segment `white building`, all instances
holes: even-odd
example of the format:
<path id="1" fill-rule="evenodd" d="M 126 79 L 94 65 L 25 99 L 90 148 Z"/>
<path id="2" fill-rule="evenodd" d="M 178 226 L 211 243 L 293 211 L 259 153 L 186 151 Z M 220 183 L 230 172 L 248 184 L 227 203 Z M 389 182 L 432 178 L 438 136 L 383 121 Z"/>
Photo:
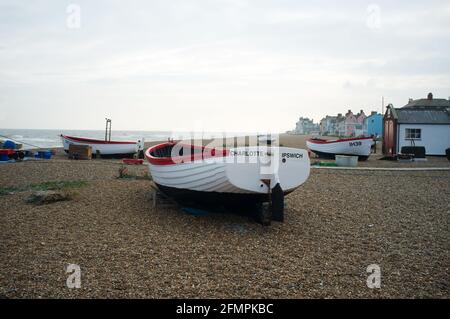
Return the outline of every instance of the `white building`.
<path id="1" fill-rule="evenodd" d="M 295 134 L 307 135 L 317 133 L 319 132 L 319 125 L 314 123 L 312 119 L 300 117 L 298 122 L 296 123 Z"/>
<path id="2" fill-rule="evenodd" d="M 411 100 L 408 104 L 401 108 L 388 107 L 384 117 L 384 127 L 383 152 L 387 155 L 393 155 L 401 153 L 402 146 L 421 146 L 425 147 L 426 155 L 446 155 L 446 149 L 450 148 L 450 100 L 444 99 L 433 99 L 433 95 L 430 93 L 427 99 Z"/>
<path id="3" fill-rule="evenodd" d="M 322 136 L 331 135 L 338 135 L 338 124 L 337 124 L 343 117 L 341 113 L 340 113 L 336 116 L 330 116 L 328 115 L 321 120 L 320 123 L 320 133 Z"/>

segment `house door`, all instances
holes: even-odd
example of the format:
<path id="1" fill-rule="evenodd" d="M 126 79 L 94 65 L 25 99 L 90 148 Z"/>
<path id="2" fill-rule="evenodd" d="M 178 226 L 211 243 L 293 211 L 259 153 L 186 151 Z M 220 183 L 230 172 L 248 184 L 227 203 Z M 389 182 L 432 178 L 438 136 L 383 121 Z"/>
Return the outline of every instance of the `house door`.
<path id="1" fill-rule="evenodd" d="M 396 153 L 396 135 L 394 121 L 391 119 L 386 119 L 385 121 L 383 139 L 383 154 L 386 156 L 394 156 Z"/>

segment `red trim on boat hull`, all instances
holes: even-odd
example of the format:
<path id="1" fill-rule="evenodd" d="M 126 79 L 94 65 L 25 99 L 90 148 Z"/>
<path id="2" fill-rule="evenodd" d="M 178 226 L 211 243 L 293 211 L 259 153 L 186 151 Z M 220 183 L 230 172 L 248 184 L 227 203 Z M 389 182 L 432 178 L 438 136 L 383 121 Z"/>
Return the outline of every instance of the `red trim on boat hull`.
<path id="1" fill-rule="evenodd" d="M 192 162 L 209 158 L 216 157 L 224 157 L 229 155 L 229 151 L 225 149 L 224 150 L 220 150 L 208 148 L 201 146 L 192 145 L 180 143 L 168 142 L 158 144 L 151 147 L 144 153 L 149 163 L 156 165 L 169 165 Z M 201 150 L 201 153 L 195 153 L 190 155 L 170 157 L 157 157 L 152 155 L 152 152 L 172 145 L 183 146 L 181 147 L 192 148 L 195 150 Z"/>
<path id="2" fill-rule="evenodd" d="M 316 144 L 328 144 L 344 142 L 351 141 L 359 140 L 363 140 L 374 139 L 371 137 L 361 137 L 359 138 L 347 138 L 335 140 L 316 139 L 312 138 L 307 140 L 308 142 Z"/>
<path id="3" fill-rule="evenodd" d="M 137 142 L 121 141 L 108 141 L 93 139 L 76 137 L 64 135 L 61 135 L 63 138 L 77 142 L 83 143 L 83 142 L 91 144 L 135 144 L 133 145 L 137 144 Z"/>

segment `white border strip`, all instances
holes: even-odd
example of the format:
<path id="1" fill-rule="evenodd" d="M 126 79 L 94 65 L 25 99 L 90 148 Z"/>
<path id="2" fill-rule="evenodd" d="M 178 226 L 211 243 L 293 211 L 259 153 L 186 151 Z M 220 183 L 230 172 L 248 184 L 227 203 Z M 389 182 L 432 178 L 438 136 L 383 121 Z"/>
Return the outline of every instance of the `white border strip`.
<path id="1" fill-rule="evenodd" d="M 424 167 L 420 168 L 416 167 L 365 167 L 344 167 L 322 166 L 316 166 L 312 165 L 311 168 L 314 169 L 327 169 L 346 170 L 350 170 L 383 171 L 450 171 L 450 167 Z"/>

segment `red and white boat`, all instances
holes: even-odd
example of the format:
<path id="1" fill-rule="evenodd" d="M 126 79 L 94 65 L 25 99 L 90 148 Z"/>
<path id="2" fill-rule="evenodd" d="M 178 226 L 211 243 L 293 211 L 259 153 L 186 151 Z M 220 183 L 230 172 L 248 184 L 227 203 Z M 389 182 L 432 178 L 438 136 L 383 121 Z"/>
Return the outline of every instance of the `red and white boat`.
<path id="1" fill-rule="evenodd" d="M 369 156 L 371 151 L 371 147 L 374 141 L 372 137 L 360 137 L 356 138 L 346 138 L 334 140 L 329 140 L 314 138 L 309 139 L 306 143 L 308 148 L 317 155 L 321 158 L 325 158 L 334 159 L 336 155 L 343 155 L 358 156 L 358 160 L 366 160 Z"/>
<path id="2" fill-rule="evenodd" d="M 145 153 L 153 180 L 159 189 L 179 202 L 187 206 L 209 205 L 215 207 L 220 206 L 249 209 L 253 207 L 266 207 L 262 203 L 270 201 L 271 205 L 268 209 L 259 211 L 261 220 L 269 218 L 275 220 L 283 221 L 284 195 L 293 191 L 307 180 L 310 170 L 310 161 L 306 150 L 282 147 L 265 146 L 241 147 L 226 149 L 220 149 L 197 146 L 181 143 L 168 142 L 150 147 Z"/>
<path id="3" fill-rule="evenodd" d="M 110 141 L 94 139 L 78 137 L 71 136 L 65 135 L 61 135 L 61 137 L 64 149 L 67 153 L 71 144 L 80 145 L 88 145 L 92 147 L 92 152 L 95 156 L 97 154 L 109 156 L 126 155 L 134 154 L 144 150 L 144 141 L 143 139 L 136 141 Z"/>

